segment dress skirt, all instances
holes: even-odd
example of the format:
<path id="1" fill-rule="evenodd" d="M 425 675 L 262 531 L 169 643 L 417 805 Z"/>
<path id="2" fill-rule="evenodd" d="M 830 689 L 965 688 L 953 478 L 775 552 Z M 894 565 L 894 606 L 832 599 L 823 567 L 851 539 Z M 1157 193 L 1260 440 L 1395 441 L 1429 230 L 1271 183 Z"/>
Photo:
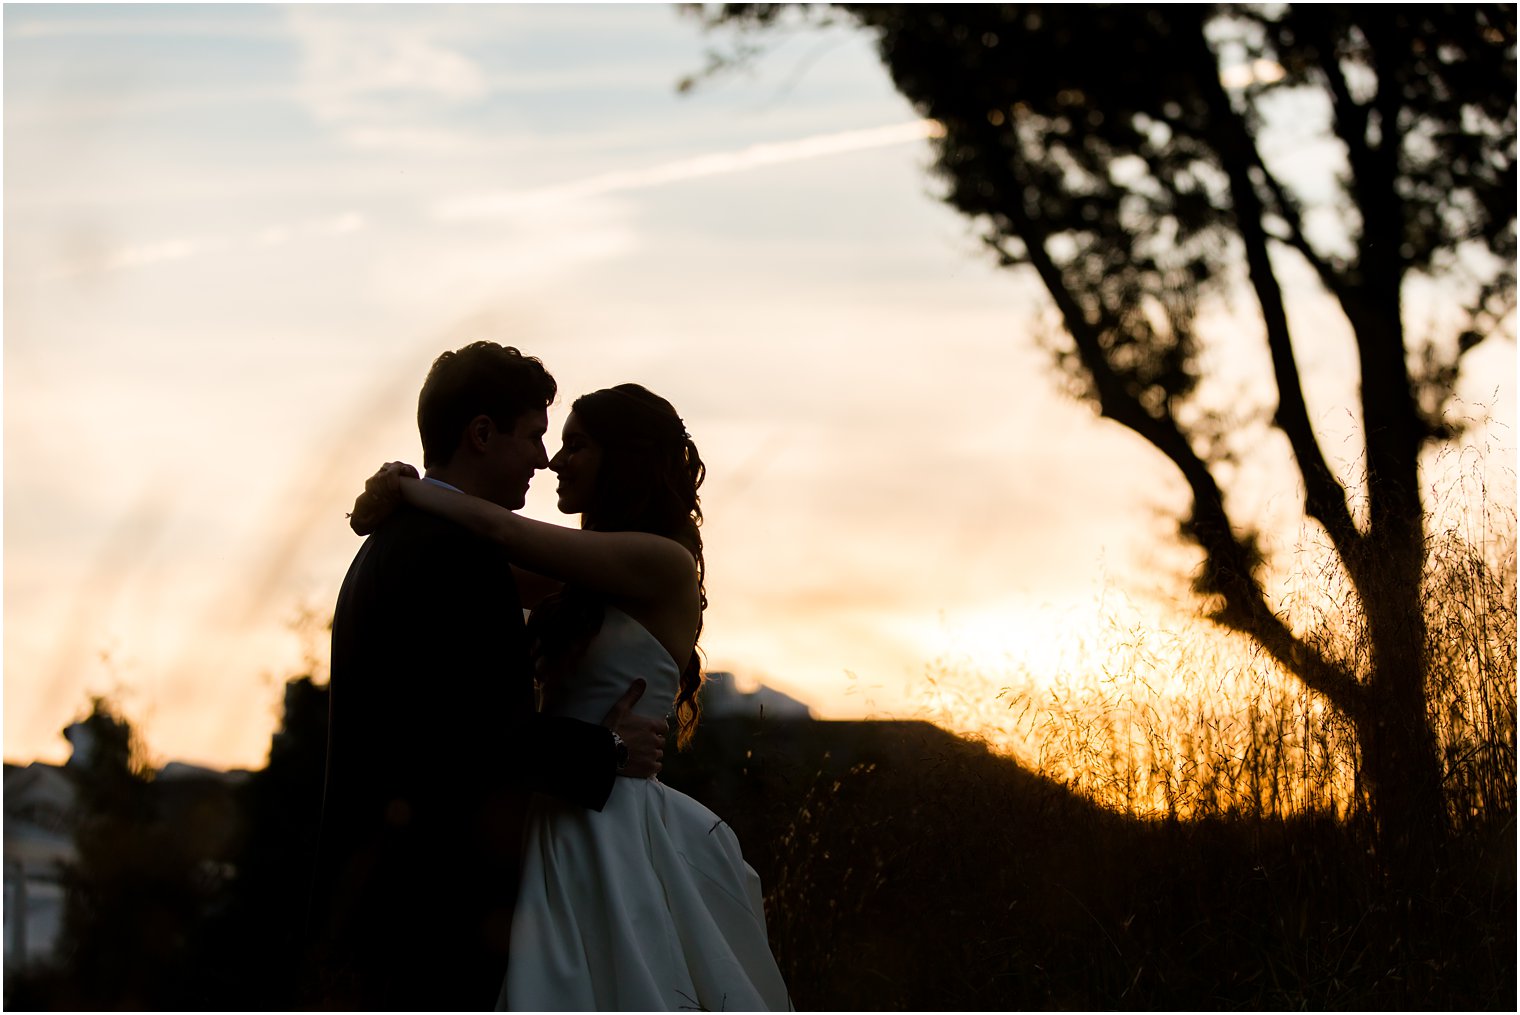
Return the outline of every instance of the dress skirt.
<path id="1" fill-rule="evenodd" d="M 595 813 L 545 796 L 535 797 L 525 831 L 524 866 L 513 924 L 509 968 L 497 1010 L 752 1011 L 791 1010 L 786 988 L 768 944 L 759 878 L 742 857 L 738 841 L 728 825 L 695 800 L 654 780 L 618 778 L 604 810 Z"/>

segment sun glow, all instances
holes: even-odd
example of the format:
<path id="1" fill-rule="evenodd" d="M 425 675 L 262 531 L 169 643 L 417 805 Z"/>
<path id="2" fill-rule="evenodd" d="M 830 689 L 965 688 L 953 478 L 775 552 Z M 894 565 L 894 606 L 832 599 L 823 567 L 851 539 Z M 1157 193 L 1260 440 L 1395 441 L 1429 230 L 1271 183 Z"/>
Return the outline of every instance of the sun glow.
<path id="1" fill-rule="evenodd" d="M 1016 601 L 1001 601 L 976 608 L 940 611 L 936 621 L 922 621 L 910 625 L 927 658 L 970 665 L 990 674 L 1018 675 L 1039 686 L 1050 686 L 1060 673 L 1080 664 L 1095 630 L 1092 616 L 1071 609 L 1060 611 L 1048 606 L 1036 608 Z"/>

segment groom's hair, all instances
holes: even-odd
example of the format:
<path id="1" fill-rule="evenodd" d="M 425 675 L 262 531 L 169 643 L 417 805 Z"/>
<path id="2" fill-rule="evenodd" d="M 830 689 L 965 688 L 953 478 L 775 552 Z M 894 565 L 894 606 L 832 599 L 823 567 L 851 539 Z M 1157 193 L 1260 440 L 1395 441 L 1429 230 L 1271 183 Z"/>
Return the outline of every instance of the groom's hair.
<path id="1" fill-rule="evenodd" d="M 482 414 L 490 417 L 499 429 L 510 430 L 523 413 L 545 408 L 554 400 L 558 385 L 537 358 L 523 355 L 517 348 L 480 340 L 456 351 L 443 352 L 434 362 L 421 389 L 418 402 L 418 426 L 423 448 L 424 468 L 447 467 L 469 422 Z"/>

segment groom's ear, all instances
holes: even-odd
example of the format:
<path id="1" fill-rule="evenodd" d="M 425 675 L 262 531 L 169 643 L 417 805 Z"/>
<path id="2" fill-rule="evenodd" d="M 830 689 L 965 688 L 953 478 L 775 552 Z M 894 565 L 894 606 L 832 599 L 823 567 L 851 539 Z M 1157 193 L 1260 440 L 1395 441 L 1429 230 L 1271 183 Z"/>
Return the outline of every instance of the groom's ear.
<path id="1" fill-rule="evenodd" d="M 464 438 L 467 445 L 476 452 L 486 451 L 492 437 L 496 435 L 496 428 L 493 420 L 488 416 L 483 414 L 472 419 L 466 428 Z"/>

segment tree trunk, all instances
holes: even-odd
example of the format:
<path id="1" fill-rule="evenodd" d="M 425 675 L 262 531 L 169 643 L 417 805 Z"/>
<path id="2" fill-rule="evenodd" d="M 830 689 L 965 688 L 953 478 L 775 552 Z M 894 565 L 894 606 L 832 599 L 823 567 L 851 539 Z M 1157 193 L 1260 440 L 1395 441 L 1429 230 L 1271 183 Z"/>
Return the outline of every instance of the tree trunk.
<path id="1" fill-rule="evenodd" d="M 1371 581 L 1362 596 L 1372 651 L 1371 671 L 1364 712 L 1355 721 L 1362 753 L 1362 769 L 1368 784 L 1371 813 L 1375 823 L 1380 863 L 1391 876 L 1414 886 L 1430 874 L 1447 830 L 1439 748 L 1429 720 L 1426 697 L 1427 672 L 1426 629 L 1418 565 L 1412 570 L 1396 565 L 1396 554 L 1371 563 Z"/>

